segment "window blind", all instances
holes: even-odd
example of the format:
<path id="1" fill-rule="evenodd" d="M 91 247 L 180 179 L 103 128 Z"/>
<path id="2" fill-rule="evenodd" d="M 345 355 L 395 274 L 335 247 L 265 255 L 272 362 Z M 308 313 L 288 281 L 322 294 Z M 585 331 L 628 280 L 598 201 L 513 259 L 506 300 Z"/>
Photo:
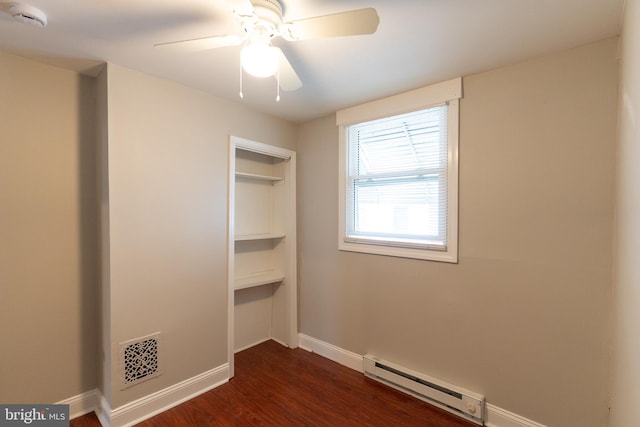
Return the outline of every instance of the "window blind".
<path id="1" fill-rule="evenodd" d="M 447 250 L 447 166 L 448 162 L 447 105 L 443 104 L 435 107 L 376 120 L 351 125 L 347 127 L 347 158 L 345 187 L 345 241 L 404 247 L 417 247 L 440 250 Z"/>

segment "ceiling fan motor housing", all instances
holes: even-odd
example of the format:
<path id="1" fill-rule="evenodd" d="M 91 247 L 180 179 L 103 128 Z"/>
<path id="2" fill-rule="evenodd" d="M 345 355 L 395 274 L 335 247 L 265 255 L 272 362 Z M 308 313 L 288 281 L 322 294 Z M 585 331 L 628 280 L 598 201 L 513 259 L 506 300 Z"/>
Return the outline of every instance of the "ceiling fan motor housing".
<path id="1" fill-rule="evenodd" d="M 272 37 L 277 34 L 279 28 L 282 23 L 282 7 L 279 1 L 275 0 L 251 0 L 256 15 L 258 19 L 256 23 L 256 28 L 264 31 L 265 35 Z"/>

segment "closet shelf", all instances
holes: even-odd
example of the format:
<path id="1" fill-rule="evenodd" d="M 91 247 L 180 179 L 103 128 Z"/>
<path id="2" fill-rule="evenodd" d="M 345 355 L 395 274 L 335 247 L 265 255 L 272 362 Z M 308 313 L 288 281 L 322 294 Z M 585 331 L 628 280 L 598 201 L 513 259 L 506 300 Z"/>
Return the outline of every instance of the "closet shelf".
<path id="1" fill-rule="evenodd" d="M 235 241 L 253 241 L 258 240 L 279 239 L 284 238 L 286 234 L 280 233 L 260 233 L 262 234 L 258 234 L 236 235 L 235 237 Z"/>
<path id="2" fill-rule="evenodd" d="M 294 349 L 298 344 L 297 311 L 296 230 L 296 152 L 287 149 L 231 136 L 229 142 L 228 196 L 228 294 L 228 330 L 229 345 L 228 350 L 229 372 L 233 377 L 234 355 L 239 349 L 248 348 L 256 343 L 272 339 Z"/>
<path id="3" fill-rule="evenodd" d="M 240 278 L 235 280 L 234 285 L 234 289 L 237 290 L 260 286 L 274 283 L 281 282 L 285 279 L 284 275 L 280 272 L 270 271 L 264 273 L 244 278 Z"/>
<path id="4" fill-rule="evenodd" d="M 265 181 L 275 182 L 276 181 L 283 181 L 284 179 L 285 178 L 274 176 L 268 176 L 248 173 L 240 172 L 235 172 L 235 176 L 238 178 L 242 178 L 254 180 Z"/>

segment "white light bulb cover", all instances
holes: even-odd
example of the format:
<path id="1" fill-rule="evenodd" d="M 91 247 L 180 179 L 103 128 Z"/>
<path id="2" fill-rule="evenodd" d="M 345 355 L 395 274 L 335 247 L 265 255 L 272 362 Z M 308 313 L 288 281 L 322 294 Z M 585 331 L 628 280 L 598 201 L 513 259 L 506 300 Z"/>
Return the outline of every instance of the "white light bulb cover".
<path id="1" fill-rule="evenodd" d="M 267 43 L 257 42 L 253 42 L 243 47 L 241 54 L 241 63 L 244 70 L 248 73 L 256 77 L 268 77 L 274 75 L 278 68 L 278 50 Z"/>
<path id="2" fill-rule="evenodd" d="M 45 13 L 39 9 L 35 7 L 29 5 L 17 3 L 10 3 L 9 10 L 10 15 L 17 20 L 23 23 L 33 25 L 39 27 L 45 27 L 47 24 L 47 17 Z"/>

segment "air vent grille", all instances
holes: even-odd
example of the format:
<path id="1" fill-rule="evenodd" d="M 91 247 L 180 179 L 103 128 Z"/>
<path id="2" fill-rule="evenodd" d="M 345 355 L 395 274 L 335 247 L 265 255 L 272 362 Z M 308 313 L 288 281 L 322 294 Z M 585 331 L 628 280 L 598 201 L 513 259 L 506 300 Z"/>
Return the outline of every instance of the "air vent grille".
<path id="1" fill-rule="evenodd" d="M 159 333 L 142 338 L 121 343 L 121 357 L 123 372 L 123 388 L 129 387 L 138 383 L 160 375 L 158 354 L 159 342 Z"/>

